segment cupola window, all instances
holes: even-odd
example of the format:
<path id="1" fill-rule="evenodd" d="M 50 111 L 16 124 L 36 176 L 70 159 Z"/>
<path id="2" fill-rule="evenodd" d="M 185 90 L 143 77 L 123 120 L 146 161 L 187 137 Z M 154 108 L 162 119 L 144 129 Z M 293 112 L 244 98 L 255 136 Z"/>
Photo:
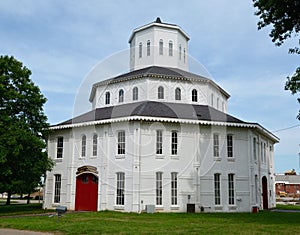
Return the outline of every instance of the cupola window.
<path id="1" fill-rule="evenodd" d="M 161 86 L 159 86 L 158 89 L 158 99 L 164 99 L 164 88 Z"/>
<path id="2" fill-rule="evenodd" d="M 139 43 L 139 58 L 142 58 L 142 43 Z"/>
<path id="3" fill-rule="evenodd" d="M 192 92 L 192 102 L 197 102 L 198 100 L 197 94 L 197 90 L 195 89 L 193 89 Z"/>
<path id="4" fill-rule="evenodd" d="M 173 42 L 171 41 L 169 41 L 169 56 L 173 56 Z"/>
<path id="5" fill-rule="evenodd" d="M 122 89 L 120 90 L 119 91 L 119 103 L 125 102 L 124 101 L 124 90 Z"/>
<path id="6" fill-rule="evenodd" d="M 176 88 L 175 91 L 175 100 L 181 100 L 181 89 L 180 88 Z"/>
<path id="7" fill-rule="evenodd" d="M 134 101 L 138 100 L 138 89 L 139 88 L 135 87 L 133 89 L 133 99 Z"/>
<path id="8" fill-rule="evenodd" d="M 110 104 L 110 92 L 106 92 L 105 95 L 105 104 Z"/>
<path id="9" fill-rule="evenodd" d="M 163 55 L 163 41 L 164 40 L 160 39 L 159 44 L 159 55 Z"/>
<path id="10" fill-rule="evenodd" d="M 182 54 L 182 48 L 180 43 L 179 48 L 179 60 L 181 60 Z"/>
<path id="11" fill-rule="evenodd" d="M 150 48 L 151 44 L 149 39 L 147 42 L 147 56 L 150 56 Z"/>

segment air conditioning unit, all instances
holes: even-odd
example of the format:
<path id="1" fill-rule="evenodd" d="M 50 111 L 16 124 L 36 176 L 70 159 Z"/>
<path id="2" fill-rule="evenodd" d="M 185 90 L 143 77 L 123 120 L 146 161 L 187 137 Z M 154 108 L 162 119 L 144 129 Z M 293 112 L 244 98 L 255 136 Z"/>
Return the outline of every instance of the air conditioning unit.
<path id="1" fill-rule="evenodd" d="M 155 205 L 146 205 L 146 213 L 155 213 Z"/>

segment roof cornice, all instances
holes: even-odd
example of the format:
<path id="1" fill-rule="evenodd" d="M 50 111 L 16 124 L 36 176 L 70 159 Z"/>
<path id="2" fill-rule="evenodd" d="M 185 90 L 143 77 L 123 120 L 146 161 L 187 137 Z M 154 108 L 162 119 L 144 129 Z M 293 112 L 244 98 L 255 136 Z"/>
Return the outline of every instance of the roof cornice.
<path id="1" fill-rule="evenodd" d="M 130 116 L 128 117 L 115 118 L 109 119 L 101 120 L 85 122 L 70 124 L 53 126 L 48 129 L 53 130 L 57 130 L 83 127 L 95 125 L 101 125 L 105 124 L 122 122 L 139 121 L 157 122 L 174 123 L 186 124 L 199 125 L 222 126 L 230 127 L 251 128 L 256 129 L 262 134 L 272 139 L 275 143 L 279 142 L 279 138 L 260 125 L 256 123 L 243 123 L 225 122 L 211 121 L 199 120 L 187 119 L 167 118 L 159 117 L 137 116 Z"/>

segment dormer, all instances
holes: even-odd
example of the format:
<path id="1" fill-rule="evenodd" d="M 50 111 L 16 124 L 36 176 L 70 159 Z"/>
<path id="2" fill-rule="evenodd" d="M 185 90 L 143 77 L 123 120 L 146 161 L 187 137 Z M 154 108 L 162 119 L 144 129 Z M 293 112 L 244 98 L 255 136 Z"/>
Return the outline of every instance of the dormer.
<path id="1" fill-rule="evenodd" d="M 130 46 L 130 71 L 131 71 L 151 66 L 156 66 L 176 68 L 188 71 L 188 43 L 189 37 L 179 26 L 172 24 L 162 23 L 159 17 L 156 20 L 156 21 L 138 28 L 133 31 L 131 35 L 129 40 Z"/>

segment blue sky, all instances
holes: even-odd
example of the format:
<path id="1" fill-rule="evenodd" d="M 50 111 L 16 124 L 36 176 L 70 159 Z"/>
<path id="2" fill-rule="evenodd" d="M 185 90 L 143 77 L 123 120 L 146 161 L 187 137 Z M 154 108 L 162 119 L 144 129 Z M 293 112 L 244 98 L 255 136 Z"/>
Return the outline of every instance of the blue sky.
<path id="1" fill-rule="evenodd" d="M 268 36 L 270 28 L 257 31 L 257 24 L 258 18 L 254 14 L 255 10 L 252 5 L 252 1 L 229 0 L 191 1 L 164 1 L 122 0 L 114 1 L 92 0 L 53 0 L 49 1 L 27 0 L 0 0 L 0 54 L 12 55 L 19 60 L 32 71 L 32 79 L 39 87 L 48 100 L 45 106 L 45 112 L 52 125 L 71 118 L 74 112 L 74 103 L 84 84 L 88 94 L 92 84 L 85 80 L 87 75 L 95 65 L 113 58 L 117 57 L 129 48 L 128 39 L 133 29 L 154 21 L 158 15 L 163 22 L 178 24 L 190 36 L 189 47 L 189 54 L 209 71 L 214 81 L 227 91 L 232 96 L 229 100 L 229 113 L 245 121 L 259 123 L 279 137 L 282 141 L 275 147 L 275 167 L 277 174 L 293 168 L 300 173 L 298 152 L 300 152 L 300 122 L 295 119 L 299 108 L 296 97 L 283 89 L 286 76 L 291 76 L 299 64 L 299 57 L 288 54 L 288 48 L 296 45 L 296 39 L 290 39 L 282 47 L 275 47 Z M 91 107 L 86 94 L 80 108 L 80 112 L 88 111 Z"/>

